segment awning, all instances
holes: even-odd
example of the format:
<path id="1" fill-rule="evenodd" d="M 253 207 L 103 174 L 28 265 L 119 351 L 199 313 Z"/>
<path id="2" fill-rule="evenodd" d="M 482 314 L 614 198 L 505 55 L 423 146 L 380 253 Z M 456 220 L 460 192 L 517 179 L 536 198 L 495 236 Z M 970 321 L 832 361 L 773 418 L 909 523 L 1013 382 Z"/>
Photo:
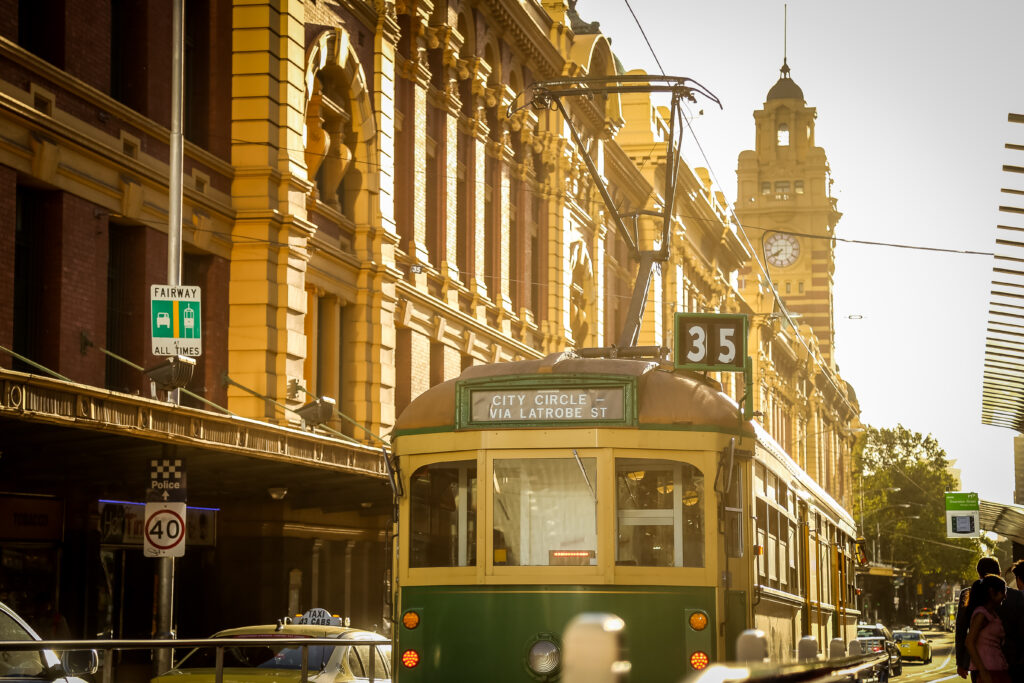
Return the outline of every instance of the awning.
<path id="1" fill-rule="evenodd" d="M 980 528 L 985 531 L 994 532 L 1016 543 L 1024 544 L 1024 506 L 991 502 L 982 500 L 979 504 L 980 512 Z"/>
<path id="2" fill-rule="evenodd" d="M 188 503 L 216 508 L 226 504 L 270 501 L 269 489 L 287 490 L 288 507 L 325 513 L 355 511 L 365 515 L 390 514 L 393 502 L 382 449 L 279 425 L 182 406 L 35 375 L 0 369 L 0 491 L 24 493 L 58 492 L 96 499 L 142 500 L 149 482 L 150 460 L 169 457 L 184 458 L 188 479 Z"/>
<path id="3" fill-rule="evenodd" d="M 1004 178 L 999 209 L 1001 214 L 996 241 L 987 330 L 982 399 L 982 424 L 1005 427 L 1024 432 L 1024 143 L 1024 126 L 1018 130 L 1018 142 L 1006 144 L 1008 163 L 1003 165 Z M 1024 114 L 1009 114 L 1008 121 L 1024 125 Z"/>

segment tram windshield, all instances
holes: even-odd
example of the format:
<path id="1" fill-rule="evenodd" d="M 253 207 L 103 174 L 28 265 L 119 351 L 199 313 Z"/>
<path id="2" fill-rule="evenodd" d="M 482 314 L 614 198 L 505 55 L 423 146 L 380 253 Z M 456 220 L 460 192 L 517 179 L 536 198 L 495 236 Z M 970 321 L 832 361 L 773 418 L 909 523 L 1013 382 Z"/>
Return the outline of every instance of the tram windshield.
<path id="1" fill-rule="evenodd" d="M 616 563 L 621 566 L 704 567 L 704 477 L 700 470 L 687 463 L 663 460 L 617 459 L 616 464 L 617 540 Z"/>
<path id="2" fill-rule="evenodd" d="M 415 471 L 411 479 L 410 494 L 410 567 L 443 567 L 472 566 L 476 564 L 476 516 L 477 478 L 475 461 L 437 463 L 421 467 Z"/>
<path id="3" fill-rule="evenodd" d="M 493 482 L 494 566 L 522 566 L 597 565 L 597 523 L 595 485 L 596 479 L 596 458 L 504 459 L 495 460 Z"/>

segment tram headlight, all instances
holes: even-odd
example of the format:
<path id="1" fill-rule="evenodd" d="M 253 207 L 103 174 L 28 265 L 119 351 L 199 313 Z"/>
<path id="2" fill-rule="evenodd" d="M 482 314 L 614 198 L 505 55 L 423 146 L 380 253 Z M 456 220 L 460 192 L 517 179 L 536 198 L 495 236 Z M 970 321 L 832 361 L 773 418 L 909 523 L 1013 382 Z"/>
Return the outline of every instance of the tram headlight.
<path id="1" fill-rule="evenodd" d="M 420 660 L 420 657 L 417 651 L 412 649 L 409 649 L 402 652 L 401 659 L 401 663 L 407 668 L 415 668 L 418 664 Z"/>
<path id="2" fill-rule="evenodd" d="M 558 646 L 553 641 L 545 639 L 540 639 L 533 643 L 529 650 L 527 657 L 527 663 L 530 670 L 534 673 L 540 675 L 549 674 L 557 670 L 560 664 L 561 654 Z"/>
<path id="3" fill-rule="evenodd" d="M 691 654 L 689 661 L 692 668 L 699 671 L 705 669 L 709 663 L 709 657 L 704 651 L 696 651 Z"/>

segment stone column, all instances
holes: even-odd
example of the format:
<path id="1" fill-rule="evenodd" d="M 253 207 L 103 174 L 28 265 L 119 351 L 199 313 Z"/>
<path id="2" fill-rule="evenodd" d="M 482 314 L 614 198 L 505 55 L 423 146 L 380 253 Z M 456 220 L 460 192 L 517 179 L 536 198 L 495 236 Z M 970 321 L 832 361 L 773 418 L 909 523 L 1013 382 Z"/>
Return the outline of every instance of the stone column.
<path id="1" fill-rule="evenodd" d="M 470 79 L 471 83 L 473 113 L 470 117 L 459 120 L 463 131 L 472 138 L 472 167 L 466 169 L 467 179 L 473 189 L 471 197 L 472 206 L 469 213 L 476 217 L 473 232 L 474 255 L 471 273 L 468 278 L 469 288 L 473 295 L 478 317 L 483 315 L 483 307 L 489 299 L 489 294 L 485 279 L 485 224 L 484 215 L 486 183 L 486 146 L 489 140 L 489 129 L 485 120 L 485 113 L 487 88 L 486 83 L 491 71 L 490 66 L 480 58 L 475 57 L 467 60 L 460 60 L 458 77 L 462 80 Z"/>
<path id="2" fill-rule="evenodd" d="M 499 184 L 497 215 L 497 232 L 498 266 L 496 274 L 497 284 L 490 296 L 500 307 L 503 319 L 512 313 L 510 290 L 511 237 L 510 192 L 511 188 L 510 173 L 511 166 L 515 160 L 514 153 L 509 143 L 509 127 L 504 113 L 515 94 L 505 88 L 494 105 L 499 109 L 497 120 L 504 122 L 498 141 L 489 143 L 489 152 L 498 165 L 498 176 L 496 180 Z M 509 332 L 503 328 L 504 334 Z"/>
<path id="3" fill-rule="evenodd" d="M 228 373 L 236 381 L 274 400 L 286 401 L 288 380 L 301 379 L 305 352 L 304 317 L 306 310 L 305 290 L 306 242 L 316 229 L 307 220 L 304 200 L 312 187 L 306 177 L 302 140 L 304 88 L 303 83 L 305 8 L 301 0 L 234 0 L 232 33 L 233 65 L 232 162 L 236 170 L 232 186 L 232 200 L 238 216 L 232 232 L 233 241 L 229 293 L 231 327 L 228 338 Z M 268 402 L 232 386 L 228 393 L 229 409 L 244 416 L 285 421 L 287 417 Z"/>
<path id="4" fill-rule="evenodd" d="M 607 290 L 605 261 L 606 255 L 606 245 L 608 228 L 604 220 L 604 212 L 599 210 L 595 226 L 592 250 L 592 256 L 594 268 L 595 295 L 594 310 L 594 322 L 591 328 L 593 337 L 593 346 L 605 346 L 606 328 L 605 315 L 607 307 L 606 294 Z"/>
<path id="5" fill-rule="evenodd" d="M 411 173 L 411 197 L 396 197 L 398 202 L 413 202 L 410 213 L 412 218 L 412 243 L 406 246 L 409 255 L 418 263 L 429 264 L 429 255 L 426 245 L 426 177 L 425 172 L 427 161 L 427 93 L 431 77 L 426 58 L 427 38 L 426 31 L 431 5 L 405 0 L 398 7 L 399 12 L 409 17 L 411 49 L 409 59 L 398 58 L 396 73 L 401 78 L 412 82 L 411 111 L 407 112 L 402 126 L 413 126 L 411 158 L 412 169 L 395 169 L 400 173 Z"/>
<path id="6" fill-rule="evenodd" d="M 570 331 L 570 318 L 571 314 L 570 295 L 571 281 L 569 242 L 566 238 L 572 228 L 567 208 L 567 180 L 570 164 L 566 140 L 552 133 L 546 132 L 538 136 L 543 146 L 542 154 L 544 163 L 549 169 L 548 180 L 541 185 L 540 192 L 547 198 L 548 218 L 547 265 L 546 272 L 541 274 L 548 286 L 547 299 L 547 316 L 541 325 L 547 352 L 565 349 Z"/>
<path id="7" fill-rule="evenodd" d="M 432 104 L 444 113 L 444 128 L 443 139 L 438 140 L 439 156 L 443 154 L 445 171 L 440 187 L 444 188 L 444 203 L 442 231 L 444 236 L 444 250 L 437 265 L 443 279 L 445 299 L 451 305 L 457 305 L 458 284 L 461 280 L 459 271 L 457 250 L 458 244 L 458 177 L 452 170 L 458 167 L 458 124 L 462 105 L 458 93 L 458 55 L 463 43 L 463 39 L 451 25 L 431 26 L 428 32 L 428 45 L 432 48 L 441 50 L 443 71 L 441 75 L 442 89 L 434 91 L 436 99 Z"/>
<path id="8" fill-rule="evenodd" d="M 377 435 L 389 431 L 394 422 L 395 355 L 395 332 L 394 317 L 396 298 L 395 248 L 398 243 L 394 214 L 395 85 L 396 47 L 400 32 L 394 3 L 390 0 L 375 0 L 378 18 L 374 36 L 373 90 L 376 133 L 370 164 L 378 169 L 371 179 L 371 184 L 376 183 L 376 193 L 365 222 L 357 216 L 356 249 L 361 256 L 361 264 L 357 279 L 357 297 L 342 310 L 345 331 L 341 363 L 347 369 L 345 398 L 339 409 Z"/>

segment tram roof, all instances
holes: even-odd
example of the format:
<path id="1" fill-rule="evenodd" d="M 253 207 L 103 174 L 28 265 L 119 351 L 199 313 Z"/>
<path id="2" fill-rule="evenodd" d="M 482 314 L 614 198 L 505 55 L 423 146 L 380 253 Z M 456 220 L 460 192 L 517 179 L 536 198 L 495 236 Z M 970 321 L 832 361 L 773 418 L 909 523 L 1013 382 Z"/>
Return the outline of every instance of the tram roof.
<path id="1" fill-rule="evenodd" d="M 671 365 L 650 361 L 628 359 L 582 358 L 570 352 L 551 354 L 546 358 L 471 366 L 457 378 L 434 386 L 412 401 L 397 419 L 394 434 L 456 427 L 457 382 L 489 378 L 563 375 L 567 377 L 619 375 L 636 378 L 639 425 L 688 425 L 755 434 L 751 422 L 740 419 L 738 405 L 722 392 L 719 383 L 698 373 L 675 370 Z"/>

